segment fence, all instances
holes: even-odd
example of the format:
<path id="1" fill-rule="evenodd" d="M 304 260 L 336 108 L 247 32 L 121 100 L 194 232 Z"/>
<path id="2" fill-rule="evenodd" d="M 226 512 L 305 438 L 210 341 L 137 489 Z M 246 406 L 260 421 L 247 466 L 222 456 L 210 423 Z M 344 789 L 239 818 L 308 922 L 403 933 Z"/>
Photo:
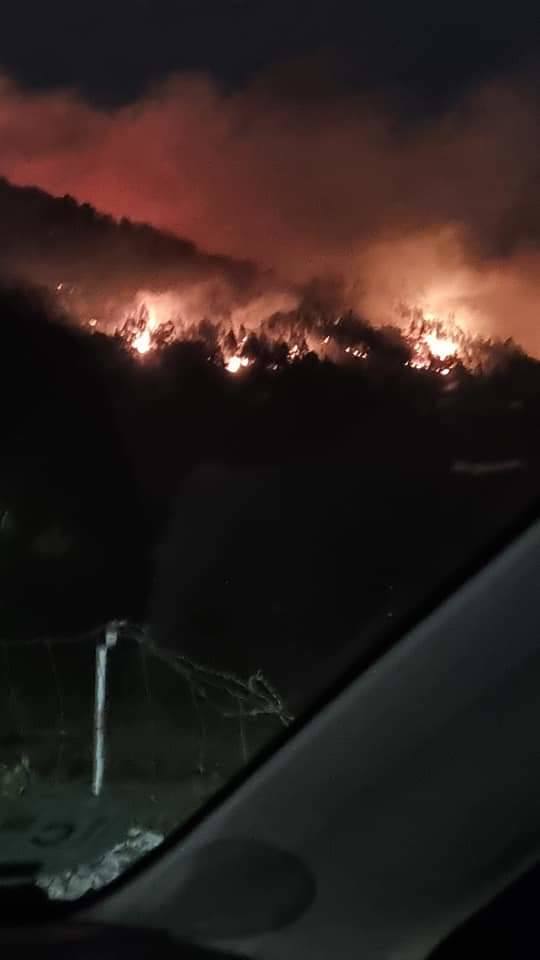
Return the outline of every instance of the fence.
<path id="1" fill-rule="evenodd" d="M 145 627 L 115 620 L 76 638 L 42 639 L 0 642 L 0 654 L 3 658 L 3 689 L 0 693 L 0 769 L 0 791 L 24 791 L 32 776 L 44 782 L 79 782 L 99 797 L 106 787 L 137 781 L 155 784 L 178 781 L 193 774 L 204 777 L 218 770 L 224 778 L 247 761 L 252 753 L 292 719 L 278 693 L 260 672 L 245 678 L 203 666 L 182 655 L 156 646 Z"/>

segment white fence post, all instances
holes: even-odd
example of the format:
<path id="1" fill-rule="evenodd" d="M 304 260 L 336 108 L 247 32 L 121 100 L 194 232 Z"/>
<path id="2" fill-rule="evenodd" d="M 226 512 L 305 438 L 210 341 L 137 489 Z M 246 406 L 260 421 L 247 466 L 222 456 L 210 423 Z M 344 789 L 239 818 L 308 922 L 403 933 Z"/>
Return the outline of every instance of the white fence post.
<path id="1" fill-rule="evenodd" d="M 105 733 L 107 689 L 106 681 L 107 675 L 107 659 L 108 649 L 116 644 L 118 637 L 119 626 L 118 622 L 114 621 L 106 626 L 104 641 L 100 641 L 96 648 L 95 683 L 94 716 L 93 768 L 92 783 L 92 792 L 95 797 L 99 796 L 102 790 L 105 764 Z"/>

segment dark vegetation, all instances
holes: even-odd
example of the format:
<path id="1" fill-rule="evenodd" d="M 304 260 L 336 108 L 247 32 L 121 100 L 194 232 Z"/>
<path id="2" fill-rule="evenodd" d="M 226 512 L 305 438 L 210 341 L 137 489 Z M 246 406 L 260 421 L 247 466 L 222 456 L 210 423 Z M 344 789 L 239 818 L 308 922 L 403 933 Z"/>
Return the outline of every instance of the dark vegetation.
<path id="1" fill-rule="evenodd" d="M 276 371 L 257 364 L 235 377 L 210 360 L 205 343 L 176 343 L 141 363 L 116 339 L 69 328 L 42 295 L 4 288 L 0 296 L 2 437 L 0 487 L 2 589 L 0 623 L 4 638 L 75 633 L 115 616 L 152 621 L 157 640 L 202 661 L 247 672 L 260 666 L 298 702 L 387 623 L 413 605 L 497 532 L 537 493 L 540 464 L 537 441 L 540 388 L 539 364 L 514 351 L 491 374 L 477 377 L 458 371 L 450 384 L 438 375 L 405 368 L 400 350 L 374 349 L 369 364 L 342 367 L 307 356 Z M 520 461 L 515 469 L 481 477 L 453 472 L 455 461 Z"/>
<path id="2" fill-rule="evenodd" d="M 36 784 L 72 785 L 85 797 L 91 778 L 94 642 L 25 644 L 37 638 L 68 639 L 115 617 L 150 623 L 152 640 L 164 649 L 243 676 L 261 668 L 296 716 L 312 697 L 502 530 L 537 496 L 540 480 L 538 437 L 540 378 L 538 364 L 510 348 L 490 374 L 474 378 L 461 369 L 448 379 L 403 367 L 403 343 L 388 351 L 386 338 L 373 338 L 370 362 L 338 366 L 309 355 L 273 371 L 262 360 L 233 377 L 209 355 L 207 342 L 176 343 L 140 361 L 116 338 L 83 332 L 66 323 L 48 296 L 6 287 L 0 291 L 0 658 L 0 763 L 10 768 L 26 754 Z M 164 662 L 136 643 L 124 642 L 110 655 L 106 787 L 131 821 L 168 832 L 282 727 L 276 717 L 237 719 L 238 703 L 225 695 L 217 709 Z M 477 476 L 452 470 L 457 461 L 518 461 L 515 469 Z"/>
<path id="3" fill-rule="evenodd" d="M 251 264 L 204 253 L 188 241 L 157 230 L 148 225 L 123 219 L 119 221 L 68 195 L 58 199 L 35 187 L 16 187 L 0 176 L 0 265 L 4 276 L 17 277 L 24 283 L 42 285 L 54 289 L 60 282 L 72 307 L 87 316 L 103 310 L 103 305 L 110 299 L 126 302 L 141 288 L 162 290 L 211 279 L 222 281 L 238 292 L 248 289 L 256 282 L 257 272 Z"/>
<path id="4" fill-rule="evenodd" d="M 261 666 L 297 706 L 335 672 L 509 523 L 537 493 L 540 468 L 537 437 L 540 408 L 540 365 L 510 343 L 490 345 L 481 376 L 458 366 L 448 378 L 406 366 L 411 347 L 397 329 L 376 330 L 351 313 L 334 326 L 331 304 L 340 298 L 333 283 L 313 282 L 298 312 L 269 318 L 260 337 L 251 336 L 242 348 L 254 363 L 234 377 L 224 370 L 215 328 L 206 320 L 191 341 L 174 342 L 139 362 L 119 339 L 79 329 L 72 316 L 91 316 L 93 303 L 128 299 L 142 288 L 161 290 L 215 277 L 246 296 L 260 280 L 253 266 L 202 253 L 191 244 L 138 223 L 118 222 L 69 197 L 54 198 L 34 188 L 16 188 L 0 178 L 0 269 L 6 281 L 0 288 L 0 574 L 0 633 L 6 639 L 72 635 L 116 616 L 151 622 L 156 641 L 207 663 L 246 673 Z M 320 324 L 322 315 L 344 363 L 324 362 L 305 350 L 290 364 L 285 341 Z M 514 461 L 512 469 L 476 476 L 453 469 L 458 461 Z M 370 352 L 367 363 L 345 358 L 344 345 L 358 342 Z M 59 282 L 69 296 L 52 294 Z"/>

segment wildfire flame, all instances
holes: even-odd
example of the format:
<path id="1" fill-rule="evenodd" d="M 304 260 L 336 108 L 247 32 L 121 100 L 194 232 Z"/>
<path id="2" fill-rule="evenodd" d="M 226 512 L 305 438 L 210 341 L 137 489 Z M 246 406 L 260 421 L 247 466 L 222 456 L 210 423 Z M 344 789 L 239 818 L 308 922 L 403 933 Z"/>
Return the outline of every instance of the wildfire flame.
<path id="1" fill-rule="evenodd" d="M 234 354 L 225 364 L 225 368 L 229 373 L 234 374 L 238 373 L 241 369 L 246 367 L 250 365 L 250 360 L 246 357 L 239 356 Z"/>
<path id="2" fill-rule="evenodd" d="M 143 356 L 149 352 L 152 348 L 152 341 L 150 329 L 146 329 L 135 336 L 131 343 L 131 347 L 139 354 Z"/>
<path id="3" fill-rule="evenodd" d="M 176 341 L 192 341 L 206 344 L 208 358 L 221 363 L 228 374 L 236 376 L 253 364 L 274 371 L 288 365 L 303 361 L 311 353 L 324 360 L 336 363 L 372 360 L 376 370 L 378 350 L 386 342 L 401 345 L 396 355 L 405 366 L 445 378 L 458 368 L 477 372 L 494 362 L 493 344 L 488 340 L 473 336 L 458 325 L 451 314 L 445 318 L 420 306 L 400 303 L 394 306 L 395 313 L 388 325 L 389 334 L 370 325 L 350 309 L 341 314 L 294 309 L 269 315 L 263 312 L 256 316 L 223 312 L 209 319 L 190 308 L 189 300 L 184 301 L 172 294 L 155 294 L 142 290 L 123 315 L 123 320 L 114 332 L 134 357 L 141 361 Z M 102 326 L 94 317 L 85 322 L 93 330 Z"/>
<path id="4" fill-rule="evenodd" d="M 401 304 L 398 312 L 402 319 L 409 321 L 405 336 L 412 349 L 412 358 L 406 364 L 414 369 L 434 372 L 446 378 L 459 363 L 470 369 L 480 364 L 480 341 L 469 335 L 459 326 L 455 322 L 451 315 L 445 321 L 433 314 L 427 313 L 418 307 L 410 308 Z"/>
<path id="5" fill-rule="evenodd" d="M 456 341 L 449 338 L 438 336 L 433 333 L 428 333 L 424 335 L 424 341 L 433 357 L 442 361 L 452 357 L 457 357 L 459 350 L 459 345 Z"/>
<path id="6" fill-rule="evenodd" d="M 175 338 L 175 332 L 174 325 L 170 320 L 161 322 L 152 306 L 144 301 L 137 307 L 129 311 L 122 325 L 115 332 L 135 355 L 142 358 L 160 347 L 173 342 Z"/>

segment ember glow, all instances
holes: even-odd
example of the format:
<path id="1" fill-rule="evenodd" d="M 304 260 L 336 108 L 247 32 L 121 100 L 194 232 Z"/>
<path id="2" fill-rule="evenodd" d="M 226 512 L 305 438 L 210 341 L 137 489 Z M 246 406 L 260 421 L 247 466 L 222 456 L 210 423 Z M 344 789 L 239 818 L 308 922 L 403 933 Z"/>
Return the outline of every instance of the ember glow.
<path id="1" fill-rule="evenodd" d="M 442 337 L 429 333 L 425 335 L 424 339 L 433 357 L 443 361 L 458 354 L 459 346 L 457 342 L 449 338 Z"/>
<path id="2" fill-rule="evenodd" d="M 345 348 L 345 353 L 349 354 L 356 358 L 365 360 L 368 356 L 368 352 L 364 349 L 349 346 Z"/>
<path id="3" fill-rule="evenodd" d="M 143 356 L 151 350 L 152 346 L 152 342 L 150 330 L 146 329 L 135 336 L 131 343 L 132 349 Z"/>
<path id="4" fill-rule="evenodd" d="M 425 311 L 421 308 L 400 304 L 397 311 L 405 327 L 405 337 L 411 348 L 412 355 L 407 365 L 414 369 L 433 372 L 445 377 L 459 365 L 471 372 L 479 372 L 482 368 L 491 342 L 467 332 L 457 323 L 452 315 L 443 317 L 430 311 Z"/>
<path id="5" fill-rule="evenodd" d="M 170 322 L 161 322 L 152 303 L 143 300 L 127 310 L 123 322 L 116 328 L 115 333 L 136 356 L 143 358 L 152 352 L 176 340 L 174 325 Z M 90 320 L 90 325 L 95 326 Z"/>
<path id="6" fill-rule="evenodd" d="M 432 370 L 446 377 L 452 368 L 459 360 L 459 343 L 451 338 L 428 332 L 422 334 L 412 341 L 413 356 L 408 365 L 417 370 Z M 444 364 L 443 368 L 438 366 L 439 362 Z"/>
<path id="7" fill-rule="evenodd" d="M 225 363 L 225 368 L 229 373 L 234 374 L 238 373 L 240 370 L 249 366 L 250 362 L 248 358 L 234 355 Z"/>

